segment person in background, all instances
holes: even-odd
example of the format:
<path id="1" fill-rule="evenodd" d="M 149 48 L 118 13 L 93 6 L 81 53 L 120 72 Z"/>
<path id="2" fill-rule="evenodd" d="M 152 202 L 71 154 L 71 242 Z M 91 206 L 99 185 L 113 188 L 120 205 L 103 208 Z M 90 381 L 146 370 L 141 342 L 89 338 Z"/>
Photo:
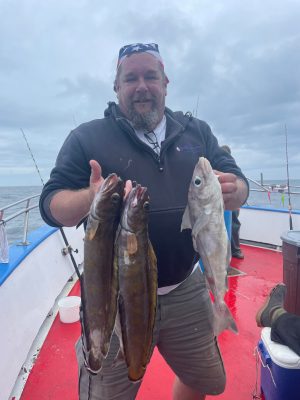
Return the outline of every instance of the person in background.
<path id="1" fill-rule="evenodd" d="M 271 340 L 273 341 L 287 346 L 300 356 L 300 316 L 289 313 L 284 308 L 284 302 L 286 294 L 286 286 L 284 283 L 280 283 L 273 288 L 263 304 L 258 311 L 256 315 L 256 322 L 259 327 L 271 327 Z"/>
<path id="2" fill-rule="evenodd" d="M 238 209 L 232 211 L 232 219 L 231 240 L 231 253 L 232 257 L 240 259 L 244 259 L 244 255 L 240 247 L 240 235 L 239 237 L 241 223 L 240 222 L 238 217 L 239 217 L 240 210 Z M 229 146 L 228 145 L 224 145 L 220 147 L 225 151 L 231 155 L 231 150 Z"/>
<path id="3" fill-rule="evenodd" d="M 195 118 L 189 113 L 173 112 L 164 105 L 169 81 L 156 43 L 138 43 L 124 46 L 120 49 L 114 85 L 118 103 L 110 102 L 103 118 L 84 123 L 72 131 L 61 148 L 49 180 L 43 189 L 40 200 L 40 210 L 45 221 L 52 226 L 75 226 L 88 214 L 95 195 L 109 173 L 117 173 L 126 183 L 126 193 L 131 189 L 133 180 L 148 188 L 150 197 L 149 234 L 157 259 L 158 273 L 158 303 L 153 338 L 153 342 L 175 374 L 173 400 L 204 400 L 207 394 L 216 395 L 223 392 L 226 380 L 224 366 L 212 325 L 213 315 L 211 303 L 204 276 L 196 266 L 199 257 L 194 251 L 190 229 L 181 232 L 181 222 L 186 205 L 188 190 L 195 166 L 200 156 L 206 157 L 218 174 L 226 209 L 237 209 L 246 201 L 249 191 L 247 180 L 231 156 L 220 149 L 217 140 L 206 123 Z M 113 361 L 119 349 L 118 336 L 112 335 L 109 352 L 98 375 L 90 375 L 85 367 L 82 340 L 78 341 L 76 348 L 79 367 L 79 400 L 131 400 L 135 398 L 141 383 L 132 383 L 128 379 L 125 361 L 113 367 Z"/>

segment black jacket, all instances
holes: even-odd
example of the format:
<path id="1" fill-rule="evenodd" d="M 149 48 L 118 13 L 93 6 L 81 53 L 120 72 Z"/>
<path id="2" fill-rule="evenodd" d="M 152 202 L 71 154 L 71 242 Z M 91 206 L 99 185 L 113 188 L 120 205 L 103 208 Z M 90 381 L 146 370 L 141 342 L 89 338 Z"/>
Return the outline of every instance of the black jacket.
<path id="1" fill-rule="evenodd" d="M 213 168 L 225 172 L 231 172 L 247 181 L 232 157 L 219 147 L 217 140 L 206 123 L 181 112 L 173 112 L 167 108 L 165 112 L 167 120 L 166 137 L 162 143 L 160 157 L 146 144 L 140 140 L 115 103 L 110 103 L 103 119 L 98 119 L 81 125 L 70 133 L 60 151 L 57 158 L 56 165 L 52 172 L 49 180 L 44 187 L 40 200 L 40 209 L 42 217 L 49 225 L 60 226 L 50 214 L 48 206 L 51 198 L 57 191 L 65 189 L 78 189 L 88 187 L 90 174 L 89 160 L 94 159 L 100 163 L 104 177 L 113 172 L 117 173 L 123 180 L 133 180 L 148 188 L 150 199 L 149 228 L 150 239 L 153 245 L 158 261 L 158 281 L 159 287 L 175 284 L 183 280 L 190 272 L 196 259 L 189 230 L 180 231 L 182 216 L 187 203 L 188 189 L 195 165 L 200 156 L 205 156 L 210 162 Z"/>

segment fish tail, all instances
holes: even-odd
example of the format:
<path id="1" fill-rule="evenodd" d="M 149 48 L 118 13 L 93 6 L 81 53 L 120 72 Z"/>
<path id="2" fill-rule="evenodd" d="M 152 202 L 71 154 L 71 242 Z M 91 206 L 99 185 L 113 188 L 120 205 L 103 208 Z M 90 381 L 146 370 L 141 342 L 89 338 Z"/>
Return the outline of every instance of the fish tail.
<path id="1" fill-rule="evenodd" d="M 103 359 L 102 356 L 95 358 L 93 354 L 90 352 L 88 356 L 88 359 L 86 363 L 85 364 L 86 368 L 92 375 L 96 375 L 101 371 L 102 367 L 102 363 Z"/>
<path id="2" fill-rule="evenodd" d="M 223 301 L 222 303 L 218 304 L 214 303 L 213 305 L 214 315 L 214 332 L 216 336 L 217 336 L 223 331 L 227 329 L 237 334 L 238 333 L 238 329 L 235 320 L 234 320 L 232 315 L 225 302 Z"/>

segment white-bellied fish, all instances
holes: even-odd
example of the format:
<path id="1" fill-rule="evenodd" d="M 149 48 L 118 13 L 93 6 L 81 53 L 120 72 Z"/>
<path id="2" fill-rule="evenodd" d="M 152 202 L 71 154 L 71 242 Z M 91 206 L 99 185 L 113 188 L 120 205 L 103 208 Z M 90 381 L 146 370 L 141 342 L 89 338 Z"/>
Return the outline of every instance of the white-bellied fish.
<path id="1" fill-rule="evenodd" d="M 119 272 L 119 308 L 118 323 L 116 323 L 116 332 L 120 341 L 120 351 L 116 359 L 125 359 L 128 369 L 128 378 L 132 381 L 139 381 L 143 376 L 151 356 L 153 335 L 157 300 L 157 268 L 156 257 L 148 236 L 148 218 L 149 198 L 146 188 L 136 185 L 130 192 L 125 202 L 118 234 L 116 241 L 116 260 Z"/>
<path id="2" fill-rule="evenodd" d="M 90 209 L 84 241 L 84 268 L 82 292 L 83 327 L 85 334 L 86 342 L 84 350 L 87 369 L 93 373 L 101 371 L 102 361 L 107 355 L 109 348 L 111 336 L 114 328 L 117 310 L 118 282 L 118 277 L 117 264 L 114 263 L 114 244 L 116 231 L 119 223 L 121 209 L 124 193 L 124 182 L 115 174 L 110 174 L 104 181 L 96 195 Z"/>
<path id="3" fill-rule="evenodd" d="M 183 216 L 181 230 L 186 229 L 192 229 L 192 236 L 194 249 L 200 256 L 203 263 L 206 279 L 210 289 L 214 297 L 214 330 L 216 335 L 226 329 L 230 329 L 237 333 L 237 326 L 224 300 L 224 296 L 227 290 L 227 272 L 231 256 L 231 249 L 224 220 L 224 203 L 220 184 L 216 175 L 215 175 L 209 162 L 206 158 L 200 157 L 195 167 L 189 188 L 188 197 L 188 203 Z"/>

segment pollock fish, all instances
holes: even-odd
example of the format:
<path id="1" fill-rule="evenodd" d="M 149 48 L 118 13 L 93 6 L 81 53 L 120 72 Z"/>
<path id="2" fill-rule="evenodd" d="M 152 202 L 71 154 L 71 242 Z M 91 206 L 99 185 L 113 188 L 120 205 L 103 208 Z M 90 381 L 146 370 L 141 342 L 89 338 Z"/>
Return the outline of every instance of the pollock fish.
<path id="1" fill-rule="evenodd" d="M 115 174 L 110 174 L 103 183 L 95 197 L 90 209 L 84 241 L 84 269 L 82 290 L 83 316 L 83 328 L 85 333 L 86 341 L 84 351 L 85 355 L 86 367 L 93 373 L 98 373 L 101 369 L 102 361 L 107 355 L 116 317 L 117 309 L 118 283 L 118 275 L 117 266 L 114 262 L 114 244 L 116 231 L 119 223 L 120 215 L 124 192 L 124 182 Z"/>
<path id="2" fill-rule="evenodd" d="M 116 241 L 116 261 L 119 266 L 119 311 L 115 329 L 120 341 L 120 350 L 116 360 L 125 359 L 128 369 L 128 378 L 132 381 L 138 381 L 143 377 L 152 352 L 153 331 L 155 319 L 157 299 L 157 268 L 156 257 L 148 236 L 147 212 L 149 207 L 149 198 L 146 188 L 136 185 L 130 192 L 125 202 L 121 220 L 120 229 Z"/>
<path id="3" fill-rule="evenodd" d="M 186 229 L 192 229 L 193 246 L 195 250 L 200 256 L 202 260 L 207 281 L 214 298 L 213 311 L 214 309 L 214 330 L 216 335 L 226 329 L 229 329 L 237 333 L 237 326 L 224 300 L 224 296 L 227 290 L 227 272 L 231 255 L 231 251 L 230 244 L 226 230 L 224 219 L 224 204 L 221 190 L 221 186 L 208 160 L 201 156 L 195 167 L 189 188 L 188 197 L 188 203 L 183 216 L 181 230 Z"/>

